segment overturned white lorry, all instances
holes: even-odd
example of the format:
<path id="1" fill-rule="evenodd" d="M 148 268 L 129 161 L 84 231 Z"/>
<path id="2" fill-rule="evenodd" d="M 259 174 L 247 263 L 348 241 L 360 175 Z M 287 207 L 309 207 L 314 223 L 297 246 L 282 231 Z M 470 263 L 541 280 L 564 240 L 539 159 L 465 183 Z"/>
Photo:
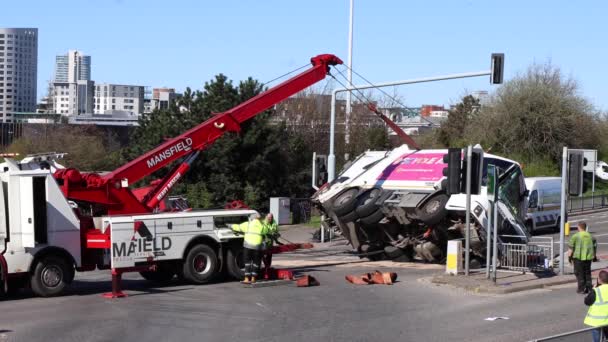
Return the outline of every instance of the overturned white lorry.
<path id="1" fill-rule="evenodd" d="M 444 262 L 448 240 L 465 237 L 466 194 L 446 196 L 443 168 L 447 166 L 443 161 L 443 157 L 449 150 L 411 150 L 406 144 L 389 151 L 369 151 L 362 154 L 346 167 L 334 180 L 320 188 L 312 197 L 313 202 L 326 214 L 327 222 L 338 226 L 342 234 L 356 250 L 373 260 L 388 259 L 399 261 L 419 260 L 429 262 Z M 499 241 L 506 242 L 526 243 L 530 239 L 524 223 L 527 206 L 527 192 L 521 167 L 516 161 L 485 153 L 484 157 L 482 185 L 480 194 L 471 196 L 471 264 L 479 263 L 485 258 L 486 230 L 490 225 L 491 205 L 487 196 L 487 164 L 494 164 L 499 170 L 498 189 Z"/>

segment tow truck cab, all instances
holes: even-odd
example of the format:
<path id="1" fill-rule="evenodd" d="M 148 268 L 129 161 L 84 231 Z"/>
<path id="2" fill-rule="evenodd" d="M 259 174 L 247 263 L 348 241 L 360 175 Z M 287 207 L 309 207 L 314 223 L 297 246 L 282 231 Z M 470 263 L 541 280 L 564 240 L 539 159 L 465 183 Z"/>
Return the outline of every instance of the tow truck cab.
<path id="1" fill-rule="evenodd" d="M 223 210 L 185 211 L 150 214 L 92 217 L 82 214 L 86 210 L 65 198 L 52 172 L 62 166 L 55 161 L 56 155 L 36 156 L 37 162 L 28 157 L 21 162 L 8 158 L 0 166 L 0 294 L 6 290 L 6 285 L 13 289 L 29 285 L 36 294 L 42 296 L 59 295 L 74 278 L 76 271 L 88 271 L 98 269 L 138 267 L 144 265 L 154 265 L 157 271 L 141 271 L 142 276 L 149 280 L 170 279 L 177 274 L 194 283 L 206 283 L 222 271 L 226 270 L 230 276 L 242 278 L 241 261 L 242 236 L 233 235 L 230 224 L 244 222 L 258 213 L 254 210 Z M 89 227 L 91 220 L 98 231 L 97 238 L 81 227 L 81 222 L 90 222 L 82 226 Z"/>

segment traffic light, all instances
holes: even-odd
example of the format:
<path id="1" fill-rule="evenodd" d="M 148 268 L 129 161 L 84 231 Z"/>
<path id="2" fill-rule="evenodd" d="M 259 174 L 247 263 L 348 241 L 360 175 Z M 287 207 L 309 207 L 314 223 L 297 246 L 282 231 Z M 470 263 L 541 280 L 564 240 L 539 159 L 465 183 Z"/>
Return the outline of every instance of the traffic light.
<path id="1" fill-rule="evenodd" d="M 574 196 L 578 196 L 582 195 L 583 191 L 583 167 L 585 163 L 584 157 L 582 152 L 576 151 L 569 151 L 568 174 L 568 194 Z"/>
<path id="2" fill-rule="evenodd" d="M 320 187 L 327 182 L 328 178 L 327 163 L 327 157 L 324 155 L 315 155 L 314 166 L 314 185 Z"/>
<path id="3" fill-rule="evenodd" d="M 491 84 L 503 84 L 504 62 L 504 53 L 493 53 L 491 56 L 491 78 L 490 80 Z"/>
<path id="4" fill-rule="evenodd" d="M 473 149 L 471 157 L 471 194 L 476 195 L 480 193 L 481 189 L 483 166 L 483 150 L 479 149 Z M 466 193 L 466 184 L 467 160 L 466 153 L 461 164 L 463 164 L 461 172 L 461 193 Z"/>
<path id="5" fill-rule="evenodd" d="M 448 154 L 443 156 L 443 162 L 448 165 L 443 170 L 443 174 L 447 179 L 445 190 L 447 195 L 457 194 L 460 193 L 461 187 L 461 175 L 462 171 L 461 158 L 461 149 L 457 148 L 448 148 Z"/>

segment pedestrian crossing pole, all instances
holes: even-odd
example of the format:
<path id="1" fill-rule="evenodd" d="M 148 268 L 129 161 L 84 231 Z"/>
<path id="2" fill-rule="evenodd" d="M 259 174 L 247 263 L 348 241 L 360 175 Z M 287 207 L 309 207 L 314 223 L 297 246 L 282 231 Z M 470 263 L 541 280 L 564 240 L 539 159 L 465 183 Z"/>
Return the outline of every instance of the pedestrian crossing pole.
<path id="1" fill-rule="evenodd" d="M 565 226 L 566 204 L 567 197 L 566 196 L 566 183 L 568 179 L 567 171 L 568 155 L 568 148 L 564 146 L 563 148 L 562 163 L 562 171 L 561 176 L 562 176 L 560 216 L 560 240 L 559 267 L 559 271 L 560 275 L 565 275 L 564 269 L 565 237 Z"/>

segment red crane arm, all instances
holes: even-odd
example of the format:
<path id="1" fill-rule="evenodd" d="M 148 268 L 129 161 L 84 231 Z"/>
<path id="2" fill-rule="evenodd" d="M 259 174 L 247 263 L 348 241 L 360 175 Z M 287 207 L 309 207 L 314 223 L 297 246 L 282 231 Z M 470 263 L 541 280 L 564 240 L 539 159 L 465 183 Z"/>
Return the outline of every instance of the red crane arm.
<path id="1" fill-rule="evenodd" d="M 219 113 L 184 133 L 162 144 L 143 155 L 124 165 L 103 177 L 104 181 L 126 179 L 131 184 L 179 159 L 193 152 L 202 150 L 212 143 L 226 132 L 231 131 L 239 131 L 240 124 L 278 103 L 317 82 L 325 78 L 330 66 L 343 63 L 339 58 L 330 54 L 324 54 L 311 58 L 312 68 L 270 89 L 223 113 Z"/>

